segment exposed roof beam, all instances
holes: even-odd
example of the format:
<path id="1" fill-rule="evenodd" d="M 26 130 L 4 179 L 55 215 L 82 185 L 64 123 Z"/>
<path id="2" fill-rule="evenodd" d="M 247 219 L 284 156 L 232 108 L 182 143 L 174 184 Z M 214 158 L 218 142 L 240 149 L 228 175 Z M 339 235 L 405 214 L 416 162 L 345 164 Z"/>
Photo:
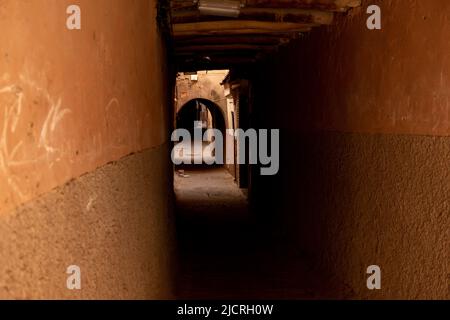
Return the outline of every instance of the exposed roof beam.
<path id="1" fill-rule="evenodd" d="M 173 25 L 173 29 L 174 35 L 201 34 L 263 34 L 273 32 L 288 32 L 293 31 L 297 32 L 308 31 L 315 25 L 309 24 L 285 23 L 264 22 L 258 21 L 247 21 L 228 20 L 224 21 L 204 22 L 195 23 L 177 24 Z"/>
<path id="2" fill-rule="evenodd" d="M 331 24 L 334 16 L 332 12 L 321 11 L 317 10 L 291 9 L 256 8 L 243 8 L 237 20 L 247 20 L 271 22 L 287 22 L 296 23 L 319 24 Z M 175 24 L 211 21 L 221 21 L 227 19 L 222 17 L 210 16 L 202 15 L 197 9 L 193 10 L 174 12 L 172 16 L 172 23 Z"/>
<path id="3" fill-rule="evenodd" d="M 262 45 L 240 44 L 222 44 L 220 45 L 199 45 L 187 46 L 177 47 L 175 50 L 176 54 L 187 52 L 200 52 L 231 51 L 229 50 L 236 51 L 268 51 L 273 50 L 278 46 L 270 45 Z"/>
<path id="4" fill-rule="evenodd" d="M 261 7 L 278 8 L 291 8 L 314 9 L 336 11 L 343 11 L 348 9 L 348 8 L 360 6 L 361 4 L 361 0 L 243 0 L 243 3 L 247 6 Z"/>
<path id="5" fill-rule="evenodd" d="M 277 8 L 284 8 L 313 9 L 333 11 L 344 11 L 349 8 L 356 7 L 361 5 L 361 0 L 242 0 L 242 2 L 247 7 Z M 197 3 L 193 0 L 172 0 L 171 2 L 172 10 L 188 10 L 197 8 Z"/>
<path id="6" fill-rule="evenodd" d="M 228 44 L 247 44 L 270 45 L 276 45 L 288 42 L 288 41 L 293 38 L 288 35 L 272 35 L 238 35 L 230 37 L 231 36 L 205 36 L 183 37 L 178 37 L 176 42 L 176 46 L 201 45 Z"/>
<path id="7" fill-rule="evenodd" d="M 305 32 L 310 31 L 313 27 L 332 24 L 335 12 L 345 12 L 350 8 L 360 6 L 362 0 L 240 0 L 243 5 L 239 17 L 235 19 L 231 18 L 201 14 L 198 9 L 198 1 L 192 0 L 171 0 L 172 12 L 171 20 L 174 42 L 174 49 L 173 53 L 178 65 L 181 69 L 188 68 L 194 70 L 200 68 L 210 69 L 218 66 L 245 65 L 255 62 L 265 57 L 280 46 L 300 37 Z"/>
<path id="8" fill-rule="evenodd" d="M 207 38 L 218 37 L 225 38 L 248 37 L 278 37 L 284 39 L 297 39 L 301 33 L 306 32 L 311 30 L 311 28 L 304 28 L 303 30 L 291 31 L 285 32 L 281 31 L 273 31 L 269 32 L 265 30 L 247 29 L 239 31 L 233 30 L 229 31 L 223 30 L 212 31 L 208 33 L 200 32 L 195 33 L 187 32 L 183 33 L 173 34 L 175 41 L 197 38 Z"/>
<path id="9" fill-rule="evenodd" d="M 244 29 L 240 30 L 238 29 L 236 30 L 214 30 L 198 32 L 194 31 L 194 32 L 189 31 L 187 32 L 179 32 L 174 34 L 175 40 L 177 37 L 192 36 L 197 36 L 218 35 L 226 35 L 230 36 L 243 35 L 259 35 L 276 34 L 280 34 L 280 31 L 273 31 L 253 29 Z M 281 36 L 286 38 L 288 33 L 292 33 L 294 37 L 294 33 L 299 33 L 311 31 L 311 27 L 304 27 L 297 30 L 292 30 L 288 32 L 284 32 Z"/>

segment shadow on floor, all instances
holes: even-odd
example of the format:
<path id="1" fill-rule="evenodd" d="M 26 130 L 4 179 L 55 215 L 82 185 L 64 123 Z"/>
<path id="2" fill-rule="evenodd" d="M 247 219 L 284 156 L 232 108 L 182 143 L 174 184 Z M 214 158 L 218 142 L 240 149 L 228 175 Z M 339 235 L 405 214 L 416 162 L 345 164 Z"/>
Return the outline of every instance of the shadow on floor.
<path id="1" fill-rule="evenodd" d="M 258 227 L 256 215 L 250 214 L 246 195 L 236 186 L 231 175 L 223 168 L 186 169 L 183 177 L 175 173 L 175 182 L 178 245 L 179 253 L 179 266 L 176 291 L 177 298 L 186 300 L 195 299 L 301 299 L 336 298 L 331 292 L 337 292 L 338 288 L 324 282 L 323 277 L 314 273 L 313 268 L 302 254 L 286 247 L 277 241 L 263 228 Z"/>

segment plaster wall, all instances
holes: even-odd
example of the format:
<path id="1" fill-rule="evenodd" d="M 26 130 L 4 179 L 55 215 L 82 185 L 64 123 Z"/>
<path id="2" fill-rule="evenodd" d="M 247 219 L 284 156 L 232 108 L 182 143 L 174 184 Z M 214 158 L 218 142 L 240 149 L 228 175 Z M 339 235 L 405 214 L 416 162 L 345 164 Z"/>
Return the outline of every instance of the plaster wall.
<path id="1" fill-rule="evenodd" d="M 171 289 L 169 261 L 172 256 L 170 211 L 171 195 L 169 162 L 167 142 L 168 122 L 167 112 L 168 92 L 166 84 L 169 73 L 166 69 L 164 47 L 156 22 L 156 0 L 81 0 L 76 2 L 81 9 L 81 30 L 66 29 L 66 9 L 74 1 L 62 0 L 32 0 L 26 1 L 4 0 L 0 2 L 0 262 L 0 299 L 72 298 L 81 299 L 100 298 L 166 298 L 171 296 Z M 66 286 L 66 267 L 74 264 L 81 267 L 82 290 L 69 291 Z"/>
<path id="2" fill-rule="evenodd" d="M 264 128 L 282 128 L 280 175 L 273 177 L 255 177 L 255 188 L 261 207 L 281 235 L 286 237 L 293 250 L 311 257 L 318 269 L 334 277 L 349 288 L 349 298 L 449 299 L 450 195 L 449 104 L 450 94 L 449 25 L 450 3 L 446 1 L 374 1 L 363 1 L 362 7 L 336 19 L 334 26 L 318 29 L 281 51 L 260 67 L 254 80 L 255 88 L 254 118 L 258 126 Z M 366 7 L 373 3 L 382 8 L 382 30 L 370 31 L 366 28 Z M 369 291 L 366 286 L 366 268 L 371 265 L 380 265 L 382 272 L 382 290 Z"/>
<path id="3" fill-rule="evenodd" d="M 167 145 L 140 152 L 110 163 L 67 183 L 3 216 L 0 223 L 0 299 L 173 299 L 174 252 L 173 222 L 170 204 L 173 200 L 169 187 L 171 183 L 167 154 L 169 149 Z M 81 273 L 81 290 L 68 290 L 66 282 L 69 276 L 66 271 L 70 265 L 79 265 Z"/>
<path id="4" fill-rule="evenodd" d="M 77 2 L 81 9 L 81 30 L 67 30 L 66 25 L 66 8 L 74 2 L 66 0 L 49 0 L 44 2 L 39 0 L 21 1 L 5 0 L 0 2 L 0 133 L 0 212 L 5 212 L 68 181 L 111 161 L 118 159 L 132 152 L 163 144 L 166 140 L 165 112 L 164 67 L 161 42 L 156 25 L 156 1 L 152 0 L 82 0 Z"/>

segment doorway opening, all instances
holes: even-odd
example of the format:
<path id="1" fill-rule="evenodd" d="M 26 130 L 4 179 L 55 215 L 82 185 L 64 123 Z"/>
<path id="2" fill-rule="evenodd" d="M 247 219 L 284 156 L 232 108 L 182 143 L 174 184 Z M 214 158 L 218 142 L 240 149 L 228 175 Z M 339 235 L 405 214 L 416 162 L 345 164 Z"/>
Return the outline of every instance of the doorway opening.
<path id="1" fill-rule="evenodd" d="M 202 164 L 215 162 L 217 148 L 221 147 L 215 144 L 215 148 L 207 148 L 216 141 L 210 130 L 215 129 L 219 131 L 224 136 L 226 127 L 223 113 L 219 106 L 211 100 L 200 98 L 196 98 L 189 101 L 180 108 L 176 115 L 176 129 L 184 129 L 188 131 L 193 139 L 190 141 L 182 141 L 176 144 L 174 155 L 174 159 L 186 163 Z M 202 145 L 201 150 L 197 150 L 193 145 L 197 143 Z M 223 145 L 220 151 L 225 154 L 225 145 Z M 201 134 L 198 138 L 195 133 L 197 129 Z"/>

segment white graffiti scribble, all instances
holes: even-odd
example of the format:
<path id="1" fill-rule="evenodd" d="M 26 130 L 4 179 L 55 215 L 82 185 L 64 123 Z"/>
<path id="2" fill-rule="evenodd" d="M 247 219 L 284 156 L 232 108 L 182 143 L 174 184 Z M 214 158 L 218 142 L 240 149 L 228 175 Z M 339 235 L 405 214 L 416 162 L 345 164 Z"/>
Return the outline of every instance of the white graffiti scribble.
<path id="1" fill-rule="evenodd" d="M 112 98 L 105 108 L 106 112 L 108 112 L 111 107 L 115 104 L 115 105 L 120 106 L 119 100 L 116 98 Z"/>
<path id="2" fill-rule="evenodd" d="M 18 87 L 14 85 L 8 85 L 0 88 L 0 94 L 9 94 L 14 95 L 12 104 L 6 105 L 3 115 L 3 125 L 0 137 L 0 171 L 8 178 L 7 180 L 9 185 L 22 200 L 24 196 L 14 178 L 8 175 L 9 163 L 14 160 L 14 158 L 24 142 L 20 141 L 14 148 L 10 154 L 8 144 L 8 128 L 13 133 L 15 132 L 22 108 L 23 94 L 22 90 Z"/>
<path id="3" fill-rule="evenodd" d="M 49 93 L 34 81 L 26 73 L 19 76 L 20 84 L 9 83 L 0 87 L 0 102 L 6 101 L 3 106 L 3 114 L 0 114 L 3 118 L 2 127 L 0 133 L 0 174 L 4 175 L 5 180 L 21 201 L 25 198 L 24 194 L 19 187 L 18 179 L 10 169 L 26 165 L 32 164 L 42 160 L 48 160 L 50 155 L 60 151 L 50 144 L 51 136 L 60 121 L 71 112 L 71 110 L 62 108 L 62 98 L 55 99 L 51 97 Z M 41 95 L 45 98 L 48 111 L 44 121 L 40 130 L 39 142 L 35 145 L 36 151 L 31 153 L 35 156 L 30 159 L 18 159 L 20 152 L 24 146 L 24 139 L 18 139 L 16 131 L 24 112 L 26 95 L 31 97 L 33 93 Z M 2 82 L 10 82 L 10 75 L 6 73 L 0 77 Z M 15 141 L 19 140 L 14 146 L 10 146 L 11 138 L 13 134 Z"/>
<path id="4" fill-rule="evenodd" d="M 48 113 L 45 121 L 42 127 L 41 133 L 40 135 L 39 146 L 44 148 L 48 152 L 53 153 L 58 150 L 53 147 L 49 145 L 48 139 L 49 135 L 49 131 L 52 132 L 55 130 L 56 126 L 61 119 L 67 114 L 71 112 L 69 109 L 65 109 L 61 110 L 61 102 L 62 104 L 61 98 L 54 104 L 52 100 L 51 103 L 50 109 Z"/>

